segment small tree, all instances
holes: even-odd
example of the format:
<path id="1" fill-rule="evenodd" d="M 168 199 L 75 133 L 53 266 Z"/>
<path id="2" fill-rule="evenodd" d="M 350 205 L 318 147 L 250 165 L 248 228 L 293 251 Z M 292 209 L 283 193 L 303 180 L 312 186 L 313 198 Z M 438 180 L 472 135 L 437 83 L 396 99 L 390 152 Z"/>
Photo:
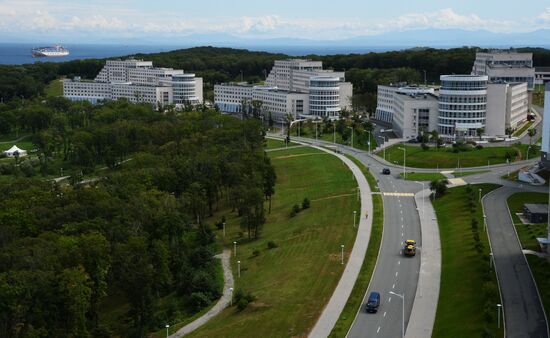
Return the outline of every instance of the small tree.
<path id="1" fill-rule="evenodd" d="M 529 144 L 531 147 L 532 143 L 532 138 L 536 135 L 537 131 L 535 128 L 532 128 L 528 130 L 528 135 L 530 138 L 530 142 Z"/>
<path id="2" fill-rule="evenodd" d="M 505 131 L 509 138 L 511 138 L 513 131 L 514 131 L 513 128 L 509 127 L 507 127 Z"/>
<path id="3" fill-rule="evenodd" d="M 429 150 L 430 147 L 425 143 L 422 143 L 421 146 L 421 148 L 425 151 Z"/>
<path id="4" fill-rule="evenodd" d="M 302 209 L 304 210 L 309 208 L 310 206 L 310 200 L 306 197 L 305 197 L 302 203 Z"/>
<path id="5" fill-rule="evenodd" d="M 484 132 L 484 128 L 477 128 L 476 131 L 476 133 L 480 140 L 482 139 L 482 136 Z"/>
<path id="6" fill-rule="evenodd" d="M 436 198 L 441 196 L 445 194 L 447 190 L 448 180 L 446 179 L 441 179 L 437 180 L 434 180 L 430 182 L 430 190 L 435 192 L 435 196 Z"/>

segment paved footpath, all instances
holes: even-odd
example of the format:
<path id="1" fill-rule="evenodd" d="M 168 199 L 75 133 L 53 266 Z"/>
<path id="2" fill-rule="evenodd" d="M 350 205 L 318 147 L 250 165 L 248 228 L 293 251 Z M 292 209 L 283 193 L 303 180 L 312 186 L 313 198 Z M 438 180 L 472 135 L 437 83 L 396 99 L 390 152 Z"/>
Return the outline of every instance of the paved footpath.
<path id="1" fill-rule="evenodd" d="M 371 233 L 373 209 L 371 191 L 367 181 L 360 168 L 352 161 L 346 157 L 335 153 L 324 148 L 314 146 L 314 148 L 325 151 L 338 157 L 349 167 L 357 181 L 360 190 L 361 202 L 361 209 L 356 239 L 352 250 L 350 254 L 344 271 L 336 288 L 318 320 L 310 333 L 309 337 L 327 337 L 331 332 L 347 302 L 359 273 L 365 257 Z"/>
<path id="2" fill-rule="evenodd" d="M 231 250 L 225 249 L 221 255 L 222 264 L 224 275 L 224 288 L 222 297 L 218 301 L 208 312 L 194 321 L 181 328 L 175 333 L 169 336 L 173 338 L 182 337 L 203 325 L 226 308 L 230 303 L 232 295 L 230 288 L 234 288 L 234 282 L 230 262 Z"/>
<path id="3" fill-rule="evenodd" d="M 411 314 L 406 331 L 406 337 L 413 338 L 418 338 L 431 337 L 435 320 L 440 288 L 441 266 L 441 247 L 439 229 L 436 217 L 435 211 L 430 201 L 430 196 L 431 192 L 428 188 L 415 194 L 415 200 L 418 210 L 420 221 L 422 238 L 421 257 L 421 263 L 418 284 Z"/>

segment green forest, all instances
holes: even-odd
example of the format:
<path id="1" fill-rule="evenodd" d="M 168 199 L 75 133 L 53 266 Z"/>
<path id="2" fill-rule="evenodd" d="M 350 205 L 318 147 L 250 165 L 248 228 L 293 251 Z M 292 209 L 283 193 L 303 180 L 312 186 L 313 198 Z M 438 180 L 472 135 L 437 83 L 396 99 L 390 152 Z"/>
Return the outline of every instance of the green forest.
<path id="1" fill-rule="evenodd" d="M 35 99 L 0 105 L 3 133 L 26 133 L 35 147 L 27 157 L 0 158 L 0 337 L 143 337 L 175 319 L 190 316 L 208 306 L 221 295 L 223 282 L 220 263 L 212 257 L 221 250 L 213 232 L 213 213 L 221 209 L 240 215 L 243 237 L 259 237 L 264 221 L 264 203 L 274 192 L 275 175 L 269 160 L 265 155 L 263 129 L 257 120 L 240 120 L 206 109 L 195 112 L 157 112 L 147 105 L 136 105 L 123 100 L 93 106 L 87 103 L 73 103 L 61 98 Z M 51 179 L 60 176 L 60 166 L 69 178 L 58 182 Z"/>

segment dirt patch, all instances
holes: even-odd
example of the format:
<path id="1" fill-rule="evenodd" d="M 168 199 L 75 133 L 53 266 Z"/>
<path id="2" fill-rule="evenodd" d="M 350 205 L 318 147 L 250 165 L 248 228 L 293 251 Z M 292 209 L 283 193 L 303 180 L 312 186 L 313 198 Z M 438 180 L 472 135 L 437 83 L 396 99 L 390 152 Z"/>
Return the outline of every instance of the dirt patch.
<path id="1" fill-rule="evenodd" d="M 352 194 L 345 194 L 329 196 L 317 199 L 310 200 L 313 201 L 319 201 L 323 200 L 334 199 L 344 197 L 355 196 L 358 194 L 354 193 L 350 193 Z"/>

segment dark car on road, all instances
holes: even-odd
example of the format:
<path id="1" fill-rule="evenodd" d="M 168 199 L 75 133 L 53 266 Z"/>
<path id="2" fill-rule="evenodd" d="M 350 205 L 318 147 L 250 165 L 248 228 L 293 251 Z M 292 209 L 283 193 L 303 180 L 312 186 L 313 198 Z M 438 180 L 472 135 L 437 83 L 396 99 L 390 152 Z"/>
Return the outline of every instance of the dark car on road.
<path id="1" fill-rule="evenodd" d="M 366 312 L 371 313 L 375 313 L 377 312 L 380 305 L 380 293 L 375 291 L 374 291 L 370 293 L 366 306 Z"/>
<path id="2" fill-rule="evenodd" d="M 388 168 L 383 168 L 382 173 L 384 175 L 390 175 L 391 173 L 390 169 Z"/>

